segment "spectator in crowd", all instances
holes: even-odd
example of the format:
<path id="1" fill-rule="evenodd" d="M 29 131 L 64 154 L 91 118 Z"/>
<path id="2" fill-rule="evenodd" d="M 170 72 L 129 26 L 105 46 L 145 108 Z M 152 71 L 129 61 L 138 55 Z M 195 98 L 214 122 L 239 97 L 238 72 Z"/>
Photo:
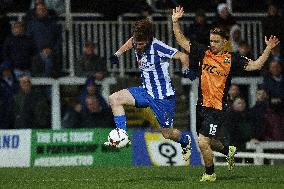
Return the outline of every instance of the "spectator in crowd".
<path id="1" fill-rule="evenodd" d="M 210 24 L 207 22 L 205 12 L 203 9 L 200 9 L 195 12 L 195 20 L 193 24 L 191 24 L 189 29 L 188 30 L 187 34 L 191 41 L 195 41 L 199 43 L 207 46 L 209 44 L 209 40 Z"/>
<path id="2" fill-rule="evenodd" d="M 18 87 L 18 82 L 14 74 L 13 70 L 13 66 L 11 61 L 7 60 L 6 60 L 2 62 L 0 66 L 1 79 L 10 87 L 13 94 L 18 90 L 19 86 Z"/>
<path id="3" fill-rule="evenodd" d="M 263 137 L 265 141 L 284 141 L 284 120 L 283 101 L 278 97 L 271 97 L 269 107 L 265 115 L 264 120 L 264 128 Z"/>
<path id="4" fill-rule="evenodd" d="M 80 125 L 80 119 L 81 105 L 79 101 L 75 98 L 71 98 L 67 103 L 66 108 L 64 110 L 64 114 L 62 120 L 62 128 L 78 128 Z"/>
<path id="5" fill-rule="evenodd" d="M 20 90 L 16 93 L 15 97 L 14 110 L 14 116 L 15 120 L 14 124 L 14 128 L 18 129 L 27 128 L 50 128 L 50 114 L 51 116 L 50 107 L 47 98 L 38 90 L 32 87 L 31 78 L 28 76 L 23 75 L 19 78 L 20 86 Z"/>
<path id="6" fill-rule="evenodd" d="M 23 22 L 15 22 L 12 27 L 12 31 L 13 35 L 7 38 L 5 41 L 3 48 L 3 57 L 8 60 L 12 61 L 14 68 L 14 72 L 17 78 L 19 75 L 26 74 L 31 75 L 31 69 L 32 59 L 35 54 L 36 50 L 32 40 L 28 37 L 25 34 L 25 27 Z"/>
<path id="7" fill-rule="evenodd" d="M 232 83 L 230 87 L 229 86 L 228 95 L 228 103 L 229 107 L 231 106 L 236 98 L 241 96 L 241 94 L 239 86 L 236 84 Z"/>
<path id="8" fill-rule="evenodd" d="M 12 128 L 13 124 L 12 124 L 13 122 L 11 117 L 11 115 L 9 119 L 9 113 L 7 116 L 7 111 L 2 108 L 0 110 L 0 129 L 8 129 Z M 6 104 L 5 85 L 2 84 L 2 80 L 0 80 L 0 107 L 6 107 Z"/>
<path id="9" fill-rule="evenodd" d="M 43 76 L 48 77 L 53 76 L 57 76 L 60 68 L 59 55 L 60 55 L 61 39 L 61 34 L 58 26 L 55 20 L 50 17 L 49 12 L 47 8 L 44 4 L 37 4 L 35 10 L 35 16 L 31 18 L 31 20 L 27 22 L 27 35 L 32 38 L 34 42 L 37 49 L 37 57 L 34 63 L 32 72 L 36 76 Z"/>
<path id="10" fill-rule="evenodd" d="M 37 17 L 36 8 L 37 5 L 42 4 L 47 7 L 47 6 L 44 1 L 45 0 L 35 0 L 35 2 L 32 2 L 31 5 L 33 4 L 32 8 L 27 11 L 23 19 L 24 23 L 26 23 L 26 24 L 30 21 Z M 57 12 L 56 14 L 55 10 L 47 8 L 48 16 L 51 19 L 56 19 L 57 17 Z"/>
<path id="11" fill-rule="evenodd" d="M 58 16 L 63 15 L 65 12 L 66 7 L 65 4 L 65 0 L 32 0 L 31 3 L 31 9 L 34 9 L 36 4 L 39 3 L 44 3 L 47 7 L 48 9 L 53 10 L 55 11 Z"/>
<path id="12" fill-rule="evenodd" d="M 256 104 L 249 110 L 248 114 L 252 124 L 253 132 L 253 137 L 251 140 L 251 142 L 258 142 L 264 139 L 262 135 L 264 131 L 264 117 L 268 108 L 268 96 L 265 90 L 261 88 L 256 91 Z"/>
<path id="13" fill-rule="evenodd" d="M 217 7 L 217 15 L 216 19 L 212 24 L 213 28 L 216 27 L 223 28 L 229 32 L 230 31 L 232 26 L 236 24 L 236 22 L 234 18 L 230 13 L 228 7 L 226 3 L 219 3 Z"/>
<path id="14" fill-rule="evenodd" d="M 230 30 L 230 41 L 229 39 L 230 44 L 231 48 L 230 46 L 230 51 L 233 52 L 237 52 L 238 50 L 239 45 L 242 40 L 241 31 L 241 29 L 239 25 L 236 24 L 232 26 Z"/>
<path id="15" fill-rule="evenodd" d="M 226 119 L 228 121 L 227 126 L 229 131 L 231 144 L 235 146 L 236 146 L 239 151 L 245 151 L 245 146 L 246 142 L 250 141 L 253 135 L 253 131 L 251 123 L 249 119 L 249 117 L 246 110 L 246 103 L 244 99 L 240 97 L 238 97 L 233 101 L 232 108 L 227 114 Z"/>
<path id="16" fill-rule="evenodd" d="M 92 96 L 96 97 L 96 98 L 99 102 L 101 107 L 104 109 L 108 108 L 108 106 L 105 100 L 100 93 L 98 89 L 98 85 L 96 83 L 96 79 L 92 76 L 86 80 L 85 85 L 83 89 L 82 93 L 80 97 L 80 102 L 82 110 L 80 111 L 85 112 L 87 110 L 86 101 L 87 96 Z"/>
<path id="17" fill-rule="evenodd" d="M 80 127 L 83 128 L 100 128 L 109 127 L 113 128 L 114 126 L 113 116 L 111 111 L 110 108 L 104 108 L 102 107 L 99 99 L 92 95 L 93 96 L 87 96 L 85 100 L 87 111 L 83 112 L 81 112 Z"/>
<path id="18" fill-rule="evenodd" d="M 151 16 L 153 12 L 153 10 L 151 6 L 145 2 L 145 3 L 140 6 L 139 7 L 139 13 L 141 17 L 141 19 L 150 19 L 151 21 Z"/>
<path id="19" fill-rule="evenodd" d="M 205 12 L 203 9 L 198 9 L 195 13 L 195 19 L 194 23 L 189 26 L 189 28 L 187 28 L 187 32 L 186 34 L 192 43 L 196 43 L 196 42 L 202 46 L 208 46 L 209 42 L 209 36 L 211 25 L 207 22 Z M 190 86 L 188 85 L 183 85 L 183 93 L 181 97 L 181 99 L 185 100 L 186 102 L 186 104 L 189 100 L 188 96 L 190 88 Z M 198 61 L 195 56 L 189 56 L 189 61 L 192 63 Z"/>
<path id="20" fill-rule="evenodd" d="M 271 60 L 269 64 L 269 72 L 264 75 L 263 86 L 265 90 L 268 94 L 271 97 L 275 97 L 280 98 L 283 103 L 284 99 L 284 80 L 282 72 L 282 68 L 278 60 Z"/>
<path id="21" fill-rule="evenodd" d="M 267 13 L 267 17 L 265 17 L 262 21 L 263 33 L 265 36 L 269 36 L 274 35 L 278 36 L 279 40 L 282 41 L 284 40 L 284 29 L 283 31 L 284 25 L 284 19 L 280 16 L 277 5 L 271 4 L 268 7 Z M 283 49 L 283 44 L 282 43 L 279 45 L 280 50 L 282 47 L 282 51 Z M 281 48 L 280 45 L 282 46 Z"/>
<path id="22" fill-rule="evenodd" d="M 245 57 L 249 59 L 253 59 L 254 58 L 252 54 L 253 54 L 252 51 L 251 47 L 248 43 L 247 41 L 241 40 L 238 44 L 238 48 L 236 53 L 240 54 L 240 55 Z M 242 72 L 234 73 L 233 76 L 243 77 L 250 76 L 258 76 L 260 75 L 260 71 L 258 70 L 254 70 L 256 71 L 246 72 L 247 73 Z"/>
<path id="23" fill-rule="evenodd" d="M 244 56 L 250 59 L 252 59 L 253 58 L 252 53 L 251 46 L 245 41 L 243 40 L 239 42 L 238 47 L 237 53 L 238 53 L 242 56 Z"/>
<path id="24" fill-rule="evenodd" d="M 2 56 L 2 52 L 3 44 L 7 36 L 9 36 L 11 33 L 11 28 L 10 24 L 9 19 L 6 15 L 5 10 L 0 5 L 0 62 L 4 61 L 3 60 Z"/>
<path id="25" fill-rule="evenodd" d="M 241 40 L 238 45 L 237 53 L 238 53 L 242 56 L 247 57 L 249 59 L 253 59 L 252 51 L 251 47 L 248 43 L 247 41 Z M 239 73 L 235 73 L 232 75 L 241 77 L 252 76 L 258 76 L 260 75 L 260 71 L 259 70 L 255 70 L 255 71 L 248 72 L 244 73 L 245 72 Z"/>
<path id="26" fill-rule="evenodd" d="M 94 76 L 96 80 L 102 81 L 107 75 L 106 60 L 100 57 L 99 55 L 95 54 L 95 44 L 92 42 L 87 42 L 84 47 L 83 50 L 83 55 L 80 59 L 80 60 L 76 62 L 75 67 L 75 75 L 78 76 L 83 77 Z"/>
<path id="27" fill-rule="evenodd" d="M 0 66 L 0 75 L 1 73 L 0 82 L 0 129 L 9 129 L 13 128 L 13 117 L 12 119 L 13 113 L 13 101 L 14 101 L 13 97 L 17 90 L 18 90 L 19 86 L 15 76 L 14 77 L 12 65 L 9 61 L 4 61 Z"/>

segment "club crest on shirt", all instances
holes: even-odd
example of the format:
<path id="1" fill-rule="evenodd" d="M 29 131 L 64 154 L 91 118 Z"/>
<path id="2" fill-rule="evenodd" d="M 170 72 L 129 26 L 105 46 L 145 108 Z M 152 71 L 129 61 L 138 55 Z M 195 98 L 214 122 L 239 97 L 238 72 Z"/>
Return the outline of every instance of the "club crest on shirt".
<path id="1" fill-rule="evenodd" d="M 139 67 L 139 68 L 143 70 L 148 69 L 150 70 L 154 68 L 154 63 L 148 62 L 147 63 L 147 58 L 145 57 L 143 57 L 139 60 L 137 60 Z"/>
<path id="2" fill-rule="evenodd" d="M 230 58 L 225 57 L 227 58 L 224 59 L 224 63 L 230 64 L 229 63 L 231 62 Z"/>
<path id="3" fill-rule="evenodd" d="M 166 121 L 165 122 L 165 123 L 168 127 L 170 124 L 170 113 L 169 112 L 165 112 L 164 117 Z"/>
<path id="4" fill-rule="evenodd" d="M 170 113 L 169 112 L 165 112 L 164 117 L 166 120 L 169 120 L 170 116 Z"/>

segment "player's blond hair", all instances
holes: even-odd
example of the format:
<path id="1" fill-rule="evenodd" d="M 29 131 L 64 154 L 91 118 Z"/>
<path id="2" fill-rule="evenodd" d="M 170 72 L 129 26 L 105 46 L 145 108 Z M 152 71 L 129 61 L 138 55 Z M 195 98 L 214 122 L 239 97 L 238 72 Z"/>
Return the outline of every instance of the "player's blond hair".
<path id="1" fill-rule="evenodd" d="M 210 34 L 213 34 L 218 35 L 227 40 L 229 40 L 229 34 L 228 30 L 227 32 L 225 28 L 221 27 L 216 27 L 210 30 Z"/>

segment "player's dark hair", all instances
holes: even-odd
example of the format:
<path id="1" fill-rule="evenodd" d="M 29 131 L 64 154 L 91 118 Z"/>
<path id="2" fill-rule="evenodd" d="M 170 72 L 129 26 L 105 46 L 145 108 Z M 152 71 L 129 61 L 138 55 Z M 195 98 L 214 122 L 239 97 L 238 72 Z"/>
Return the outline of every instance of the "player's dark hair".
<path id="1" fill-rule="evenodd" d="M 210 34 L 213 34 L 218 35 L 227 40 L 229 40 L 229 32 L 225 29 L 220 27 L 216 27 L 210 30 Z"/>
<path id="2" fill-rule="evenodd" d="M 152 22 L 147 19 L 143 19 L 138 21 L 134 24 L 134 25 L 132 29 L 132 33 L 135 40 L 138 41 L 151 41 L 153 39 L 154 35 L 154 26 Z"/>

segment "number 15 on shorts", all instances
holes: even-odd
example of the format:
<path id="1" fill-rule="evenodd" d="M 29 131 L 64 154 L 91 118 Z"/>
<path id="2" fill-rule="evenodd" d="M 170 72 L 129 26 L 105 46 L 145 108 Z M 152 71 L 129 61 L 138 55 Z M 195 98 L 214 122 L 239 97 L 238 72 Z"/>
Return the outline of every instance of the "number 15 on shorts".
<path id="1" fill-rule="evenodd" d="M 209 134 L 215 136 L 217 129 L 217 125 L 211 124 L 210 123 L 210 127 Z"/>

